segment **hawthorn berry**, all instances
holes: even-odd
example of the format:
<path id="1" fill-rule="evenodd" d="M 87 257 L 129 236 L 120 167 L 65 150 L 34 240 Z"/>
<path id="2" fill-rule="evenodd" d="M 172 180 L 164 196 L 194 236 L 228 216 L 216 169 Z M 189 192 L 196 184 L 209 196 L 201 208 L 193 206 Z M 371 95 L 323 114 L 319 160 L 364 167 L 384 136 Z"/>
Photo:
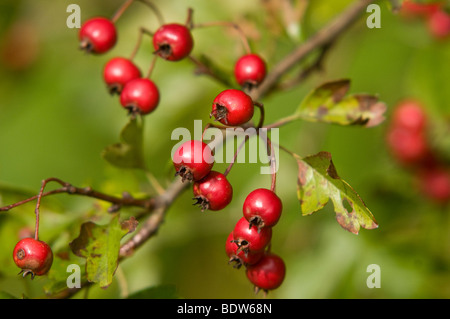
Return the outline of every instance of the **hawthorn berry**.
<path id="1" fill-rule="evenodd" d="M 225 245 L 225 249 L 226 253 L 229 258 L 229 263 L 235 263 L 234 267 L 239 269 L 242 265 L 246 266 L 251 265 L 257 263 L 261 259 L 264 254 L 264 251 L 253 252 L 251 251 L 247 252 L 242 251 L 242 250 L 238 252 L 239 247 L 234 241 L 233 232 L 231 232 L 228 237 Z"/>
<path id="2" fill-rule="evenodd" d="M 278 221 L 281 215 L 282 211 L 282 203 L 280 198 L 272 191 L 268 189 L 260 188 L 251 192 L 246 198 L 243 205 L 243 214 L 246 219 L 250 224 L 255 226 L 259 229 L 263 227 L 271 227 L 275 225 Z"/>
<path id="3" fill-rule="evenodd" d="M 243 216 L 236 224 L 233 230 L 233 240 L 238 246 L 238 252 L 243 251 L 246 253 L 250 252 L 254 252 L 263 251 L 270 242 L 272 235 L 272 228 L 270 227 L 259 228 L 255 226 L 250 224 Z"/>
<path id="4" fill-rule="evenodd" d="M 105 64 L 103 72 L 103 76 L 104 80 L 107 85 L 108 89 L 111 94 L 115 93 L 120 94 L 122 90 L 126 83 L 134 79 L 139 78 L 142 76 L 140 69 L 130 60 L 125 58 L 119 57 L 115 57 L 110 60 Z"/>
<path id="5" fill-rule="evenodd" d="M 158 88 L 151 79 L 143 78 L 136 78 L 126 83 L 121 92 L 120 97 L 120 102 L 123 107 L 129 110 L 130 113 L 139 113 L 143 115 L 151 113 L 158 106 L 160 97 Z"/>
<path id="6" fill-rule="evenodd" d="M 174 61 L 178 61 L 188 56 L 192 50 L 194 42 L 190 30 L 184 25 L 174 23 L 163 25 L 157 30 L 153 36 L 153 45 L 155 50 L 155 53 L 165 60 Z"/>
<path id="7" fill-rule="evenodd" d="M 450 201 L 450 172 L 444 169 L 439 167 L 424 170 L 419 173 L 419 187 L 426 196 L 435 201 L 439 203 L 446 203 Z"/>
<path id="8" fill-rule="evenodd" d="M 425 127 L 426 127 L 427 117 L 423 108 L 417 101 L 411 100 L 406 100 L 399 103 L 395 109 L 392 116 L 392 126 L 404 129 L 415 132 L 424 131 Z"/>
<path id="9" fill-rule="evenodd" d="M 172 159 L 177 175 L 181 176 L 183 183 L 185 180 L 194 181 L 199 181 L 207 175 L 209 174 L 214 164 L 214 157 L 210 148 L 206 143 L 198 140 L 190 140 L 183 143 L 174 153 Z"/>
<path id="10" fill-rule="evenodd" d="M 201 180 L 194 182 L 193 187 L 194 198 L 197 202 L 194 204 L 200 204 L 202 211 L 207 210 L 217 211 L 224 208 L 231 202 L 233 194 L 233 190 L 232 186 L 227 179 L 225 175 L 220 173 L 216 171 L 211 171 L 204 177 Z"/>
<path id="11" fill-rule="evenodd" d="M 117 33 L 116 28 L 113 22 L 106 18 L 101 17 L 97 17 L 89 20 L 84 23 L 81 27 L 79 32 L 80 48 L 85 51 L 89 53 L 100 54 L 104 53 L 110 50 L 116 44 L 117 40 Z"/>
<path id="12" fill-rule="evenodd" d="M 450 35 L 450 14 L 444 11 L 440 10 L 439 10 L 430 15 L 429 19 L 428 20 L 428 27 L 432 35 L 439 39 L 443 39 Z"/>
<path id="13" fill-rule="evenodd" d="M 401 9 L 400 10 L 402 14 L 409 16 L 429 17 L 431 15 L 435 12 L 440 10 L 442 6 L 442 4 L 438 2 L 430 3 L 418 3 L 411 0 L 405 0 L 402 5 Z"/>
<path id="14" fill-rule="evenodd" d="M 277 255 L 270 253 L 265 253 L 260 260 L 260 261 L 255 264 L 248 266 L 246 270 L 246 274 L 250 282 L 254 284 L 256 288 L 256 293 L 259 289 L 263 289 L 265 291 L 272 290 L 278 288 L 282 283 L 285 277 L 286 269 L 284 261 Z"/>
<path id="15" fill-rule="evenodd" d="M 256 54 L 248 54 L 239 58 L 235 65 L 234 70 L 234 75 L 237 82 L 239 84 L 243 87 L 248 87 L 250 88 L 259 85 L 264 79 L 266 75 L 266 64 L 264 60 L 260 56 Z"/>
<path id="16" fill-rule="evenodd" d="M 249 121 L 253 117 L 254 111 L 254 104 L 252 98 L 243 91 L 235 89 L 227 89 L 217 95 L 213 102 L 212 109 L 210 116 L 214 116 L 216 120 L 220 121 L 223 124 L 233 126 L 239 126 Z"/>
<path id="17" fill-rule="evenodd" d="M 53 260 L 53 254 L 51 249 L 49 245 L 42 241 L 31 238 L 24 238 L 17 243 L 14 249 L 13 254 L 13 258 L 15 263 L 18 267 L 22 269 L 21 274 L 23 271 L 23 278 L 30 273 L 32 280 L 36 275 L 39 276 L 46 274 L 51 267 Z"/>
<path id="18" fill-rule="evenodd" d="M 388 145 L 393 156 L 401 163 L 407 165 L 413 165 L 422 163 L 428 158 L 430 153 L 425 134 L 422 132 L 415 132 L 402 128 L 393 127 L 388 131 L 387 140 Z"/>

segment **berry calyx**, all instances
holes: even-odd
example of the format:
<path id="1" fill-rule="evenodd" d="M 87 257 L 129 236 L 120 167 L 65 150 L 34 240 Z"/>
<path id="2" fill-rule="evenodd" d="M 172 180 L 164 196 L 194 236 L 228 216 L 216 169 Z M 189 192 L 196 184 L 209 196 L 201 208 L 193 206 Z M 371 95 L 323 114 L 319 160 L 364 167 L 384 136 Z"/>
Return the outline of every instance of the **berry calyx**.
<path id="1" fill-rule="evenodd" d="M 210 116 L 214 116 L 216 120 L 220 121 L 223 124 L 233 126 L 239 126 L 249 121 L 253 117 L 254 111 L 254 104 L 252 98 L 243 91 L 235 89 L 228 89 L 223 91 L 214 99 Z"/>
<path id="2" fill-rule="evenodd" d="M 53 254 L 51 249 L 49 245 L 42 241 L 36 240 L 33 238 L 24 238 L 17 243 L 14 249 L 13 254 L 13 258 L 15 263 L 18 267 L 22 269 L 23 277 L 30 274 L 32 279 L 36 276 L 41 276 L 47 273 L 51 267 L 53 260 Z"/>
<path id="3" fill-rule="evenodd" d="M 196 200 L 196 204 L 200 205 L 202 211 L 207 210 L 215 211 L 220 210 L 224 208 L 231 202 L 233 194 L 233 190 L 232 186 L 227 179 L 225 175 L 220 173 L 216 171 L 211 171 L 210 173 L 200 180 L 195 182 L 193 186 L 194 199 Z"/>
<path id="4" fill-rule="evenodd" d="M 246 266 L 255 264 L 261 259 L 264 254 L 264 251 L 254 252 L 250 252 L 238 251 L 239 247 L 234 241 L 233 232 L 231 232 L 228 237 L 225 245 L 225 249 L 226 253 L 229 258 L 229 264 L 234 263 L 233 267 L 239 269 L 242 265 Z"/>
<path id="5" fill-rule="evenodd" d="M 111 20 L 101 17 L 97 17 L 89 20 L 84 23 L 81 27 L 79 32 L 80 48 L 85 51 L 89 53 L 99 54 L 104 53 L 110 50 L 116 44 L 117 40 L 117 32 L 114 24 Z"/>
<path id="6" fill-rule="evenodd" d="M 181 176 L 183 183 L 185 180 L 192 181 L 199 181 L 207 175 L 209 174 L 214 164 L 214 157 L 210 148 L 206 143 L 198 140 L 190 140 L 184 143 L 173 153 L 172 159 L 177 175 Z"/>
<path id="7" fill-rule="evenodd" d="M 255 286 L 255 290 L 256 294 L 261 288 L 265 291 L 272 290 L 278 288 L 282 283 L 285 277 L 286 269 L 284 261 L 277 255 L 270 253 L 265 253 L 265 254 L 258 263 L 248 266 L 246 272 L 247 277 Z"/>
<path id="8" fill-rule="evenodd" d="M 128 110 L 130 114 L 134 114 L 138 113 L 142 115 L 148 114 L 155 110 L 159 103 L 160 96 L 159 95 L 159 91 L 156 85 L 150 80 L 146 78 L 138 78 L 130 81 L 125 84 L 120 95 L 120 102 L 122 106 Z"/>
<path id="9" fill-rule="evenodd" d="M 237 252 L 243 251 L 246 253 L 250 252 L 254 252 L 263 251 L 270 242 L 272 235 L 272 228 L 268 227 L 260 228 L 250 224 L 243 216 L 236 224 L 233 230 L 233 241 L 237 244 L 238 248 Z"/>
<path id="10" fill-rule="evenodd" d="M 251 88 L 256 86 L 260 84 L 264 79 L 266 75 L 266 64 L 264 60 L 260 56 L 256 54 L 247 54 L 238 59 L 235 65 L 234 70 L 234 75 L 236 80 L 238 84 L 245 88 Z"/>
<path id="11" fill-rule="evenodd" d="M 247 196 L 244 202 L 243 207 L 243 214 L 249 224 L 255 226 L 259 229 L 263 227 L 271 227 L 275 225 L 278 221 L 281 215 L 282 211 L 282 203 L 280 198 L 272 191 L 268 189 L 261 188 L 253 191 Z"/>
<path id="12" fill-rule="evenodd" d="M 189 29 L 184 25 L 174 23 L 163 25 L 157 30 L 153 36 L 153 44 L 156 54 L 162 58 L 166 60 L 173 61 L 178 61 L 188 56 L 193 48 L 193 38 Z"/>
<path id="13" fill-rule="evenodd" d="M 140 69 L 130 60 L 125 58 L 119 57 L 115 57 L 110 60 L 105 64 L 103 72 L 103 76 L 104 80 L 107 85 L 108 89 L 111 94 L 120 94 L 122 90 L 126 83 L 134 79 L 139 78 L 142 76 Z"/>

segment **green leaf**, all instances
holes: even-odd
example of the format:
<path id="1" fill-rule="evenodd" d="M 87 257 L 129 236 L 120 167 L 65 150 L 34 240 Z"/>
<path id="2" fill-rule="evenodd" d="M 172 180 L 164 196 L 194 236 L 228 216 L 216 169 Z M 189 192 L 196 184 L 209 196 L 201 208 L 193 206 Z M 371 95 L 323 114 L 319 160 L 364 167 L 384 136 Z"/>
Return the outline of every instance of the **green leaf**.
<path id="1" fill-rule="evenodd" d="M 144 169 L 145 167 L 143 157 L 143 121 L 141 117 L 138 116 L 134 117 L 130 117 L 130 120 L 122 130 L 120 136 L 120 143 L 113 144 L 105 148 L 102 154 L 103 158 L 113 165 L 122 168 L 137 168 Z"/>
<path id="2" fill-rule="evenodd" d="M 88 281 L 98 283 L 102 288 L 106 288 L 111 284 L 113 276 L 117 268 L 119 253 L 121 239 L 130 232 L 134 231 L 137 226 L 137 222 L 133 217 L 129 220 L 119 223 L 119 215 L 116 215 L 108 225 L 98 225 L 92 222 L 87 222 L 82 224 L 79 236 L 69 244 L 71 249 L 74 254 L 80 257 L 86 258 L 86 273 Z"/>
<path id="3" fill-rule="evenodd" d="M 178 294 L 174 285 L 159 285 L 161 286 L 152 287 L 144 289 L 140 291 L 136 292 L 129 296 L 128 297 L 127 299 L 179 299 L 180 297 Z"/>
<path id="4" fill-rule="evenodd" d="M 6 292 L 2 291 L 0 291 L 0 299 L 19 299 L 10 294 Z"/>
<path id="5" fill-rule="evenodd" d="M 363 201 L 350 185 L 339 177 L 332 161 L 331 154 L 327 152 L 319 152 L 318 154 L 302 158 L 295 154 L 298 165 L 298 198 L 301 204 L 301 210 L 303 215 L 309 215 L 321 209 L 327 204 L 330 198 L 333 203 L 337 221 L 344 229 L 357 235 L 361 226 L 366 229 L 376 229 L 378 225 L 374 217 Z"/>
<path id="6" fill-rule="evenodd" d="M 372 127 L 378 125 L 384 121 L 384 114 L 386 110 L 386 105 L 378 100 L 377 96 L 366 94 L 359 94 L 347 95 L 350 85 L 350 80 L 344 79 L 323 84 L 308 94 L 299 107 L 296 112 L 296 116 L 300 119 L 316 122 L 321 122 L 342 125 L 359 125 L 367 127 Z"/>

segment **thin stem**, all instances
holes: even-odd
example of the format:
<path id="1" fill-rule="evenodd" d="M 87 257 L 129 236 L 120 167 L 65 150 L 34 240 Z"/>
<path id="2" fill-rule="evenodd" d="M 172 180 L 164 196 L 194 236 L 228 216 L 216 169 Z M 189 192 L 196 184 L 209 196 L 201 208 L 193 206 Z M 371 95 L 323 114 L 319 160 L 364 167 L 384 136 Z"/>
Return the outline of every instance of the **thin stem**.
<path id="1" fill-rule="evenodd" d="M 117 21 L 128 8 L 134 1 L 135 0 L 126 0 L 122 5 L 116 12 L 111 19 L 112 22 L 114 23 L 118 22 Z"/>
<path id="2" fill-rule="evenodd" d="M 232 161 L 229 165 L 225 171 L 223 175 L 227 176 L 231 170 L 233 166 L 236 161 L 238 155 L 241 150 L 249 138 L 249 135 L 245 135 L 245 137 L 243 143 L 242 141 L 235 153 Z"/>
<path id="3" fill-rule="evenodd" d="M 191 55 L 190 54 L 189 58 L 196 66 L 195 75 L 199 75 L 203 74 L 209 76 L 220 83 L 227 87 L 232 86 L 231 82 L 227 79 L 225 77 L 221 76 L 210 67 L 198 59 Z"/>
<path id="4" fill-rule="evenodd" d="M 277 128 L 283 126 L 292 122 L 299 119 L 301 117 L 297 114 L 292 114 L 292 115 L 285 117 L 271 124 L 265 126 L 263 127 L 269 129 L 273 128 Z"/>
<path id="5" fill-rule="evenodd" d="M 250 54 L 251 52 L 250 46 L 247 38 L 241 28 L 236 24 L 231 22 L 225 21 L 216 21 L 214 22 L 208 22 L 199 24 L 195 24 L 194 23 L 193 28 L 201 28 L 215 26 L 230 27 L 236 30 L 237 31 L 240 38 L 244 47 L 246 54 Z"/>
<path id="6" fill-rule="evenodd" d="M 258 102 L 254 102 L 254 105 L 258 107 L 260 111 L 260 120 L 257 127 L 256 126 L 257 131 L 258 129 L 263 127 L 264 122 L 265 118 L 265 113 L 264 106 L 263 104 Z"/>
<path id="7" fill-rule="evenodd" d="M 153 55 L 152 61 L 151 63 L 146 77 L 149 79 L 151 78 L 151 75 L 154 69 L 158 55 L 154 54 L 156 55 Z"/>
<path id="8" fill-rule="evenodd" d="M 149 1 L 145 0 L 137 0 L 139 1 L 146 5 L 153 11 L 156 16 L 158 20 L 158 22 L 160 26 L 165 24 L 163 17 L 161 13 L 158 8 L 154 4 Z"/>
<path id="9" fill-rule="evenodd" d="M 192 29 L 194 27 L 193 18 L 193 10 L 192 8 L 188 8 L 188 13 L 187 18 L 185 23 L 186 27 L 189 27 L 187 28 Z"/>
<path id="10" fill-rule="evenodd" d="M 145 34 L 151 36 L 153 36 L 153 33 L 150 31 L 142 27 L 139 30 L 139 32 L 138 39 L 134 48 L 130 56 L 130 60 L 133 60 L 135 57 L 141 45 L 143 36 Z"/>

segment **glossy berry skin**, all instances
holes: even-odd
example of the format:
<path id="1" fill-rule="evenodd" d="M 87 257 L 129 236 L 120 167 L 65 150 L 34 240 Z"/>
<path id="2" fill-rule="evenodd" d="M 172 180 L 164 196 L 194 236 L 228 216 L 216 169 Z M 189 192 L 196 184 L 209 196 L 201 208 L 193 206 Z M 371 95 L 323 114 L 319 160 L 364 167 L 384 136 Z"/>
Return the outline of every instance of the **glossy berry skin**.
<path id="1" fill-rule="evenodd" d="M 263 251 L 270 242 L 272 235 L 272 228 L 268 227 L 260 228 L 260 229 L 255 226 L 250 224 L 243 216 L 236 224 L 233 230 L 233 235 L 234 241 L 239 247 L 238 251 L 250 252 L 254 252 Z"/>
<path id="2" fill-rule="evenodd" d="M 430 15 L 428 22 L 428 27 L 431 33 L 434 37 L 438 39 L 442 39 L 447 38 L 450 34 L 450 14 L 447 13 L 443 11 L 437 11 Z"/>
<path id="3" fill-rule="evenodd" d="M 419 173 L 419 187 L 425 195 L 436 202 L 445 204 L 450 202 L 450 171 L 446 171 L 444 168 L 436 167 L 431 169 L 425 170 Z"/>
<path id="4" fill-rule="evenodd" d="M 285 277 L 286 271 L 285 263 L 279 256 L 272 253 L 266 253 L 259 262 L 253 265 L 248 266 L 246 272 L 247 277 L 258 289 L 262 289 L 266 291 L 275 289 L 279 287 L 282 283 Z"/>
<path id="5" fill-rule="evenodd" d="M 246 219 L 249 223 L 258 227 L 258 228 L 267 227 L 272 227 L 277 224 L 281 215 L 282 211 L 282 203 L 279 197 L 272 191 L 268 189 L 261 188 L 253 191 L 247 196 L 244 202 L 243 207 L 243 214 Z"/>
<path id="6" fill-rule="evenodd" d="M 106 63 L 104 67 L 103 74 L 104 81 L 107 85 L 108 89 L 111 94 L 115 93 L 120 94 L 125 84 L 134 79 L 141 78 L 141 72 L 139 68 L 130 60 L 125 58 L 119 57 L 115 57 L 110 60 Z"/>
<path id="7" fill-rule="evenodd" d="M 153 45 L 156 53 L 162 58 L 166 60 L 173 61 L 178 61 L 188 56 L 193 48 L 194 43 L 193 38 L 189 29 L 185 26 L 180 24 L 173 23 L 171 24 L 166 24 L 162 26 L 157 30 L 153 36 Z"/>
<path id="8" fill-rule="evenodd" d="M 264 60 L 260 56 L 256 54 L 247 54 L 238 59 L 235 65 L 234 70 L 234 75 L 237 83 L 244 87 L 253 87 L 259 85 L 264 79 L 266 75 L 266 64 Z"/>
<path id="9" fill-rule="evenodd" d="M 238 252 L 239 247 L 234 241 L 233 232 L 231 232 L 227 238 L 225 246 L 225 251 L 229 259 L 229 263 L 235 263 L 234 267 L 239 269 L 242 265 L 246 266 L 255 264 L 261 259 L 264 254 L 264 251 L 252 252 L 248 252 L 246 253 L 242 250 Z"/>
<path id="10" fill-rule="evenodd" d="M 233 194 L 233 190 L 232 186 L 227 179 L 226 176 L 216 171 L 212 171 L 199 181 L 194 182 L 193 187 L 194 198 L 198 202 L 195 204 L 200 204 L 202 208 L 202 211 L 207 210 L 215 211 L 220 210 L 224 208 L 231 202 Z"/>
<path id="11" fill-rule="evenodd" d="M 84 23 L 81 27 L 79 33 L 80 47 L 88 53 L 101 54 L 106 52 L 113 48 L 117 41 L 117 33 L 116 28 L 114 24 L 111 20 L 101 17 L 97 17 L 89 20 Z"/>
<path id="12" fill-rule="evenodd" d="M 190 140 L 183 143 L 173 154 L 172 159 L 177 175 L 181 176 L 182 180 L 196 181 L 200 180 L 209 174 L 214 164 L 214 157 L 211 150 L 207 144 L 198 140 Z"/>
<path id="13" fill-rule="evenodd" d="M 47 273 L 51 267 L 53 260 L 53 254 L 51 248 L 45 242 L 37 240 L 33 238 L 24 238 L 17 243 L 14 249 L 13 253 L 13 257 L 14 261 L 18 267 L 22 269 L 23 275 L 24 277 L 30 273 L 33 279 L 35 275 L 41 276 Z"/>
<path id="14" fill-rule="evenodd" d="M 427 117 L 425 112 L 422 106 L 417 102 L 413 100 L 406 100 L 399 103 L 395 109 L 393 113 L 392 120 L 392 126 L 399 128 L 405 129 L 414 132 L 419 132 L 424 131 L 426 127 Z"/>
<path id="15" fill-rule="evenodd" d="M 150 80 L 146 78 L 138 78 L 130 81 L 126 83 L 120 95 L 120 102 L 122 106 L 130 111 L 130 113 L 139 113 L 145 115 L 150 113 L 155 110 L 159 103 L 160 96 L 159 95 L 159 91 L 156 85 Z"/>
<path id="16" fill-rule="evenodd" d="M 213 102 L 212 109 L 210 116 L 214 116 L 216 120 L 220 121 L 223 124 L 231 126 L 239 126 L 249 121 L 253 117 L 254 111 L 254 104 L 252 99 L 244 91 L 233 89 L 227 89 L 217 95 Z"/>

